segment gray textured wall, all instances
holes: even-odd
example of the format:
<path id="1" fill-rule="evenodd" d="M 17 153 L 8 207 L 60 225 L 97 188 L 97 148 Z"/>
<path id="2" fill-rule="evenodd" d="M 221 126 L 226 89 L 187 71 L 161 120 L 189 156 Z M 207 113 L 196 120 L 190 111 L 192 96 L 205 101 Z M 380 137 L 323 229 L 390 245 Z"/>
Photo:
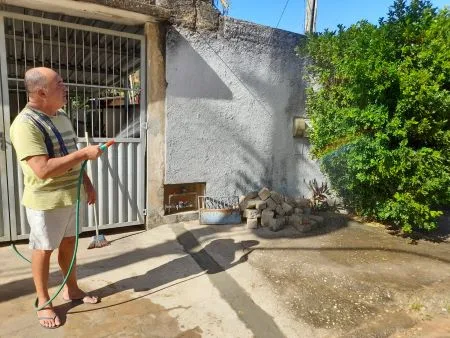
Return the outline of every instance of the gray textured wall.
<path id="1" fill-rule="evenodd" d="M 309 158 L 307 141 L 291 137 L 293 116 L 304 115 L 305 99 L 302 62 L 294 53 L 300 35 L 232 19 L 225 18 L 221 29 L 215 33 L 195 33 L 179 28 L 170 28 L 167 38 L 167 69 L 166 180 L 166 184 L 196 182 L 206 182 L 208 195 L 218 195 L 242 194 L 265 186 L 293 196 L 309 195 L 305 182 L 313 178 L 324 180 L 316 163 Z"/>

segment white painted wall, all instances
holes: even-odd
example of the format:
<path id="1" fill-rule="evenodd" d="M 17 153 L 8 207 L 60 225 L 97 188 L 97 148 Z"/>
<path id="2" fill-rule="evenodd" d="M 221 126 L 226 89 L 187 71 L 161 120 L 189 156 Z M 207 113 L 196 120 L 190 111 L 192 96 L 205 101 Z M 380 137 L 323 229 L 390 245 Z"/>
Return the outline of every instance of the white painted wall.
<path id="1" fill-rule="evenodd" d="M 218 33 L 194 33 L 178 28 L 170 28 L 167 39 L 167 66 L 166 183 L 206 182 L 207 194 L 215 196 L 241 194 L 267 186 L 275 190 L 294 196 L 309 196 L 305 181 L 316 178 L 320 181 L 324 179 L 316 163 L 309 158 L 307 140 L 292 137 L 292 117 L 305 114 L 305 98 L 302 61 L 295 55 L 294 49 L 301 35 L 231 19 L 225 17 L 222 30 Z"/>

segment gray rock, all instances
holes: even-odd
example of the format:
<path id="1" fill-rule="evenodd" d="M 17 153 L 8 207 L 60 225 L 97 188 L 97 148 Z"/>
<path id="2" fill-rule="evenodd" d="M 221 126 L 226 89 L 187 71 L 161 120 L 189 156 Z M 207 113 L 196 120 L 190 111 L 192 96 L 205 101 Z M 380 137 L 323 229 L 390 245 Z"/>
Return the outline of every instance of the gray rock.
<path id="1" fill-rule="evenodd" d="M 255 219 L 259 217 L 261 217 L 261 211 L 256 209 L 245 209 L 243 215 L 244 218 L 251 219 Z"/>
<path id="2" fill-rule="evenodd" d="M 266 200 L 270 197 L 271 194 L 269 189 L 265 187 L 263 188 L 259 191 L 258 195 L 261 199 L 261 200 L 265 201 Z"/>
<path id="3" fill-rule="evenodd" d="M 250 229 L 257 229 L 258 225 L 258 219 L 256 218 L 247 218 L 247 228 Z"/>

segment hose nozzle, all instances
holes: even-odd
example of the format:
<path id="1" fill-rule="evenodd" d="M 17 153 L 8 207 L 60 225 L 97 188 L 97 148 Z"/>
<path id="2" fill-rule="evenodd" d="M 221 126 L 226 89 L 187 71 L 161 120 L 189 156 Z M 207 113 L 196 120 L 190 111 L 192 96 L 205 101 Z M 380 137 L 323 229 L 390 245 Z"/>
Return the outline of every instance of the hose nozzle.
<path id="1" fill-rule="evenodd" d="M 103 151 L 105 151 L 107 148 L 115 143 L 115 140 L 111 140 L 106 143 L 100 145 L 99 148 Z"/>

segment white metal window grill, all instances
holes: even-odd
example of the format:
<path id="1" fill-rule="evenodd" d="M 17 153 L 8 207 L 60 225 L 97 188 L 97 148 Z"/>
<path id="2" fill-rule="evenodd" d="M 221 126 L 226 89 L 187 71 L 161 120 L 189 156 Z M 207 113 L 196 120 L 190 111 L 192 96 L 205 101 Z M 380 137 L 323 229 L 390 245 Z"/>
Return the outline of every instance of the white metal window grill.
<path id="1" fill-rule="evenodd" d="M 144 179 L 145 133 L 141 130 L 144 125 L 145 117 L 145 87 L 145 43 L 143 35 L 120 32 L 13 13 L 0 12 L 3 17 L 4 41 L 0 41 L 6 51 L 2 61 L 2 83 L 7 82 L 8 94 L 8 101 L 10 122 L 28 101 L 23 79 L 27 69 L 41 66 L 50 67 L 60 74 L 67 88 L 67 103 L 65 109 L 71 119 L 75 131 L 78 137 L 78 147 L 85 146 L 85 131 L 89 134 L 91 144 L 101 143 L 113 138 L 118 143 L 97 161 L 90 162 L 93 170 L 93 182 L 97 189 L 98 201 L 97 209 L 99 222 L 104 228 L 139 224 L 143 224 L 144 194 Z M 15 231 L 18 239 L 26 237 L 29 232 L 24 209 L 19 203 L 23 188 L 22 174 L 15 176 L 16 210 L 12 222 L 17 224 Z M 94 225 L 94 217 L 92 207 L 82 211 L 83 229 L 87 230 Z M 12 155 L 9 161 L 16 161 Z"/>

